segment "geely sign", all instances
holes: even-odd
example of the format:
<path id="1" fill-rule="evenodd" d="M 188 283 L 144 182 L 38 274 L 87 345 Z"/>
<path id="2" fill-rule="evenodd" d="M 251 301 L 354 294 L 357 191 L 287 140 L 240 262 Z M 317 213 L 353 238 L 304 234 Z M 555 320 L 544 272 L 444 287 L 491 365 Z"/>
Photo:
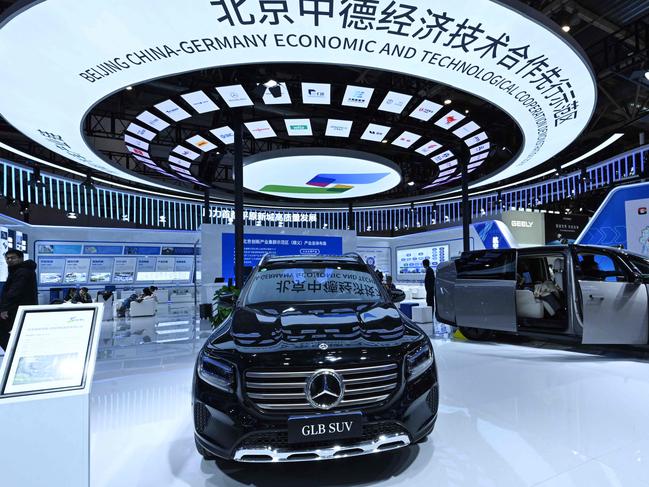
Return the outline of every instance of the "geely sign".
<path id="1" fill-rule="evenodd" d="M 335 199 L 360 197 L 384 192 L 399 184 L 401 177 L 397 166 L 389 160 L 377 156 L 355 151 L 321 148 L 311 149 L 288 149 L 266 154 L 261 153 L 246 160 L 244 168 L 244 187 L 267 195 L 305 199 Z"/>
<path id="2" fill-rule="evenodd" d="M 7 68 L 0 79 L 0 112 L 8 122 L 40 144 L 83 165 L 125 178 L 128 174 L 100 157 L 85 142 L 81 130 L 86 112 L 105 97 L 118 90 L 148 80 L 200 69 L 236 64 L 301 63 L 346 64 L 413 75 L 462 89 L 500 107 L 519 123 L 525 139 L 521 149 L 508 167 L 477 185 L 482 185 L 521 173 L 547 160 L 571 143 L 587 125 L 596 103 L 595 81 L 586 61 L 566 36 L 533 19 L 538 15 L 523 4 L 491 0 L 458 0 L 443 3 L 420 0 L 397 3 L 387 0 L 376 0 L 357 10 L 357 2 L 342 0 L 289 0 L 270 2 L 247 0 L 194 0 L 188 3 L 168 0 L 51 0 L 32 4 L 5 20 L 0 30 L 0 57 Z M 381 110 L 424 119 L 438 107 L 419 107 L 423 112 L 403 112 L 411 94 L 392 91 L 382 102 Z M 320 80 L 304 80 L 302 103 L 341 103 Z M 233 108 L 251 103 L 237 84 L 219 92 L 222 102 Z M 369 93 L 349 93 L 347 101 L 362 106 Z M 451 130 L 462 115 L 444 121 L 444 128 Z M 140 120 L 157 129 L 156 120 Z M 508 4 L 527 10 L 524 15 Z"/>

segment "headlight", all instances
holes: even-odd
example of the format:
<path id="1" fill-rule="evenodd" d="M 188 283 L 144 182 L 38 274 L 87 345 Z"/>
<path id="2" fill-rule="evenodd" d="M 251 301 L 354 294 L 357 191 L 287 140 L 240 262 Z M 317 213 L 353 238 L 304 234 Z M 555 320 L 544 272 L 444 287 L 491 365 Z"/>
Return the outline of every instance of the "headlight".
<path id="1" fill-rule="evenodd" d="M 409 353 L 406 358 L 407 366 L 407 378 L 409 381 L 415 379 L 431 367 L 434 361 L 434 357 L 432 347 L 429 342 L 428 342 Z"/>
<path id="2" fill-rule="evenodd" d="M 235 376 L 234 367 L 225 361 L 213 358 L 201 353 L 199 356 L 197 372 L 200 378 L 216 388 L 226 392 L 234 393 Z"/>

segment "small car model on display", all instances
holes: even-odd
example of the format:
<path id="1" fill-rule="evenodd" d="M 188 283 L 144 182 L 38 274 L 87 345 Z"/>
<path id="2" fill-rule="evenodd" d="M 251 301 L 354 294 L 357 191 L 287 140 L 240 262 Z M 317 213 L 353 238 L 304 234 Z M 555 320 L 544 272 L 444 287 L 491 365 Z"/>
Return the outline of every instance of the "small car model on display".
<path id="1" fill-rule="evenodd" d="M 649 259 L 644 256 L 615 248 L 578 245 L 569 245 L 465 252 L 456 260 L 440 264 L 437 269 L 436 290 L 436 318 L 441 322 L 458 327 L 467 338 L 476 340 L 487 339 L 494 331 L 533 335 L 548 335 L 574 337 L 586 344 L 623 344 L 646 345 L 649 339 L 649 303 L 648 299 Z"/>
<path id="2" fill-rule="evenodd" d="M 333 459 L 382 452 L 408 446 L 425 438 L 433 429 L 438 411 L 438 379 L 433 350 L 429 339 L 420 328 L 399 312 L 393 303 L 405 298 L 402 291 L 389 292 L 358 255 L 339 257 L 264 257 L 245 284 L 238 299 L 223 297 L 220 305 L 233 305 L 232 313 L 212 334 L 198 355 L 193 384 L 193 405 L 196 447 L 205 460 L 219 458 L 244 462 L 282 462 Z"/>

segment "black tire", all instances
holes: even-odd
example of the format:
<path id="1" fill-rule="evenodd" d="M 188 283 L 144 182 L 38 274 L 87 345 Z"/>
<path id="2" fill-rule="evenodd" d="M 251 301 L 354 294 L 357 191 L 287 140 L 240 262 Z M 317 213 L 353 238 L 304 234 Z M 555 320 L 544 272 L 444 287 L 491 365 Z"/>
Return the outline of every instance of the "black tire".
<path id="1" fill-rule="evenodd" d="M 195 437 L 195 445 L 198 452 L 203 458 L 204 460 L 208 461 L 212 461 L 217 459 L 217 457 L 204 448 L 198 441 Z"/>
<path id="2" fill-rule="evenodd" d="M 478 328 L 464 327 L 459 327 L 460 332 L 468 339 L 474 341 L 484 341 L 490 339 L 492 335 L 492 331 Z"/>

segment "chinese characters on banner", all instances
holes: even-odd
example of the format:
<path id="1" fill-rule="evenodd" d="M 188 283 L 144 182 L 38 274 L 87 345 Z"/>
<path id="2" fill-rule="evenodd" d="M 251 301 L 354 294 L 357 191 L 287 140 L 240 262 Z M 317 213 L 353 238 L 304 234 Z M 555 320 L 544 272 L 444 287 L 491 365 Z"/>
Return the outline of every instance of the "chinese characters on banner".
<path id="1" fill-rule="evenodd" d="M 298 223 L 318 223 L 318 217 L 316 213 L 295 213 L 273 212 L 267 212 L 252 210 L 244 210 L 243 215 L 244 220 L 253 222 Z M 230 221 L 235 221 L 235 214 L 234 210 L 226 209 L 210 208 L 210 218 L 221 218 Z"/>
<path id="2" fill-rule="evenodd" d="M 457 50 L 459 55 L 474 52 L 481 59 L 491 59 L 499 66 L 533 88 L 530 97 L 537 95 L 547 101 L 552 111 L 552 123 L 556 127 L 577 117 L 579 105 L 571 79 L 563 74 L 557 60 L 550 59 L 544 52 L 543 46 L 532 46 L 527 39 L 515 39 L 504 29 L 497 31 L 489 31 L 478 18 L 454 17 L 448 14 L 444 6 L 428 8 L 390 0 L 210 0 L 210 4 L 217 9 L 216 21 L 234 26 L 252 26 L 256 24 L 285 25 L 310 23 L 317 28 L 324 21 L 337 21 L 342 29 L 353 31 L 379 31 L 400 38 L 411 38 L 429 43 L 432 50 L 437 45 Z M 472 66 L 463 66 L 459 58 L 447 63 L 449 69 L 469 70 Z M 437 65 L 436 53 L 425 51 L 421 61 Z"/>

